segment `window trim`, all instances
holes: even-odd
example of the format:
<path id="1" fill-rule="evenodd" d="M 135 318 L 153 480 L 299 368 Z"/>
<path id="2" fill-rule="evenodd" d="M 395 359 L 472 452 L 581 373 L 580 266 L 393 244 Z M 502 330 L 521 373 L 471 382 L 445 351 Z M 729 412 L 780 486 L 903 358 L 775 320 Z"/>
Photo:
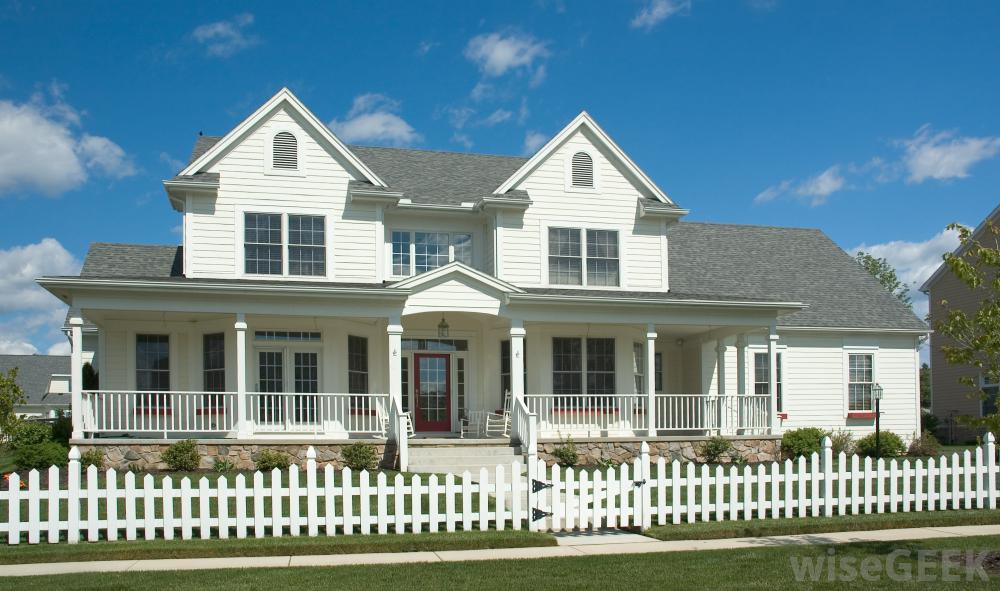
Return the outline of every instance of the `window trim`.
<path id="1" fill-rule="evenodd" d="M 846 419 L 874 419 L 874 401 L 873 401 L 871 410 L 850 410 L 850 355 L 857 354 L 864 354 L 871 355 L 872 359 L 872 385 L 877 384 L 879 379 L 879 348 L 876 346 L 843 346 L 843 413 Z"/>
<path id="2" fill-rule="evenodd" d="M 604 336 L 591 334 L 586 336 L 574 335 L 552 335 L 549 339 L 549 390 L 555 395 L 555 367 L 554 360 L 555 350 L 554 343 L 555 339 L 574 339 L 580 341 L 580 364 L 581 392 L 571 396 L 592 397 L 598 397 L 613 396 L 620 391 L 620 382 L 618 372 L 619 349 L 618 344 L 618 338 L 614 336 Z M 615 382 L 614 392 L 607 394 L 596 393 L 592 395 L 588 390 L 588 354 L 587 341 L 592 340 L 611 340 L 614 348 L 614 369 L 612 373 Z"/>
<path id="3" fill-rule="evenodd" d="M 172 410 L 172 398 L 166 394 L 156 394 L 170 392 L 174 382 L 172 361 L 175 355 L 174 345 L 175 341 L 171 333 L 141 332 L 136 332 L 131 334 L 133 346 L 131 354 L 132 358 L 132 377 L 134 385 L 134 390 L 144 392 L 149 397 L 144 400 L 142 396 L 138 396 L 134 409 L 135 414 L 170 414 Z M 167 370 L 145 370 L 141 371 L 165 372 L 167 376 L 167 388 L 163 390 L 156 390 L 145 388 L 140 388 L 139 381 L 139 337 L 161 337 L 166 339 L 167 349 Z"/>
<path id="4" fill-rule="evenodd" d="M 575 193 L 587 193 L 594 194 L 600 192 L 601 187 L 600 160 L 597 156 L 597 151 L 589 147 L 574 147 L 568 150 L 564 158 L 564 187 L 565 191 Z M 572 157 L 581 152 L 590 156 L 593 166 L 593 187 L 581 187 L 573 186 L 572 181 Z"/>
<path id="5" fill-rule="evenodd" d="M 623 238 L 629 230 L 625 228 L 605 225 L 581 224 L 570 225 L 558 224 L 542 225 L 540 241 L 541 247 L 541 262 L 542 284 L 547 287 L 570 289 L 599 290 L 618 290 L 625 289 L 627 284 L 626 267 L 624 259 L 624 245 Z M 581 257 L 582 269 L 581 284 L 568 284 L 552 283 L 549 273 L 549 233 L 550 229 L 564 229 L 579 230 L 581 235 Z M 591 285 L 587 283 L 587 231 L 602 231 L 615 232 L 617 237 L 618 263 L 618 285 Z"/>
<path id="6" fill-rule="evenodd" d="M 235 239 L 234 258 L 234 267 L 238 278 L 261 279 L 280 281 L 329 281 L 337 277 L 334 267 L 334 253 L 336 249 L 336 239 L 334 234 L 335 224 L 330 211 L 317 208 L 299 208 L 289 209 L 278 207 L 269 209 L 255 206 L 237 205 L 234 209 L 234 235 Z M 245 216 L 248 213 L 281 215 L 282 237 L 282 273 L 277 275 L 246 273 L 245 266 Z M 326 273 L 322 275 L 289 275 L 289 215 L 319 216 L 324 218 L 325 258 Z"/>
<path id="7" fill-rule="evenodd" d="M 476 232 L 468 230 L 417 229 L 405 227 L 387 227 L 385 245 L 387 251 L 385 264 L 388 276 L 392 279 L 402 279 L 416 276 L 433 270 L 424 271 L 416 274 L 416 248 L 415 233 L 448 234 L 448 261 L 445 265 L 456 261 L 454 237 L 458 235 L 468 235 L 470 239 L 471 260 L 467 265 L 473 268 L 477 268 L 477 243 Z M 393 258 L 393 233 L 409 233 L 409 273 L 401 275 L 396 273 Z"/>
<path id="8" fill-rule="evenodd" d="M 778 385 L 777 408 L 777 413 L 787 413 L 786 389 L 787 374 L 785 370 L 785 364 L 787 353 L 787 347 L 778 345 L 776 349 L 777 376 L 776 383 Z M 756 382 L 756 356 L 761 355 L 768 356 L 768 351 L 766 347 L 757 347 L 753 348 L 748 348 L 748 359 L 750 366 L 748 370 L 750 378 L 748 384 L 750 390 L 749 394 L 756 396 L 761 395 L 756 393 L 756 386 L 762 382 Z M 769 362 L 767 370 L 770 371 Z M 770 397 L 770 391 L 766 394 Z"/>
<path id="9" fill-rule="evenodd" d="M 302 131 L 292 126 L 282 125 L 278 125 L 270 128 L 266 133 L 266 139 L 263 143 L 264 147 L 263 171 L 264 175 L 286 176 L 302 177 L 306 176 L 307 162 L 306 162 Z M 273 145 L 274 139 L 278 134 L 286 131 L 295 137 L 297 150 L 296 157 L 297 165 L 296 169 L 275 168 L 273 164 Z"/>

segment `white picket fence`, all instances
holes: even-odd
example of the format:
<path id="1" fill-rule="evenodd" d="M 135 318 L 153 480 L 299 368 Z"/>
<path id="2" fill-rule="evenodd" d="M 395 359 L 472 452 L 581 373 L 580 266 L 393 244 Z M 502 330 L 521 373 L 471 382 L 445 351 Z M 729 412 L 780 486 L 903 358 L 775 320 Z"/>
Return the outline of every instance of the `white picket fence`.
<path id="1" fill-rule="evenodd" d="M 0 535 L 6 533 L 9 544 L 41 542 L 192 538 L 341 535 L 500 529 L 565 530 L 611 527 L 647 528 L 655 524 L 895 512 L 996 508 L 998 495 L 995 439 L 990 433 L 981 447 L 948 458 L 883 460 L 833 455 L 828 437 L 820 454 L 755 466 L 710 466 L 650 459 L 646 443 L 632 463 L 602 470 L 550 467 L 529 455 L 526 474 L 519 463 L 460 475 L 385 475 L 317 467 L 315 450 L 309 448 L 305 469 L 273 470 L 268 481 L 262 472 L 217 480 L 144 476 L 89 467 L 82 472 L 77 448 L 71 449 L 67 486 L 60 486 L 60 469 L 51 467 L 44 488 L 37 470 L 29 472 L 25 489 L 18 474 L 11 475 L 0 501 Z"/>

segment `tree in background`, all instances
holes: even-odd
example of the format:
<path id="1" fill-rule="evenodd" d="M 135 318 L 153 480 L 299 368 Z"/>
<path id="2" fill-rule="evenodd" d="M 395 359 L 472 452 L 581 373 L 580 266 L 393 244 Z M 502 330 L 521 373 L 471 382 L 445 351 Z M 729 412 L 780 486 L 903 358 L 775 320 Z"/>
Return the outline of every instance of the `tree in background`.
<path id="1" fill-rule="evenodd" d="M 99 374 L 89 362 L 83 364 L 82 371 L 82 386 L 83 390 L 99 390 Z"/>
<path id="2" fill-rule="evenodd" d="M 950 305 L 946 299 L 941 304 L 946 313 L 944 318 L 934 319 L 934 329 L 954 342 L 941 348 L 948 363 L 977 368 L 980 375 L 960 378 L 961 383 L 969 387 L 969 397 L 986 400 L 988 396 L 982 391 L 981 382 L 1000 383 L 1000 231 L 991 222 L 987 222 L 981 240 L 973 238 L 972 229 L 953 223 L 948 228 L 959 232 L 960 247 L 953 253 L 944 254 L 944 260 L 950 272 L 976 294 L 979 308 L 971 315 Z M 972 427 L 985 428 L 994 433 L 1000 433 L 1000 415 L 994 402 L 993 412 L 982 417 L 967 416 L 959 417 L 960 421 Z"/>
<path id="3" fill-rule="evenodd" d="M 878 258 L 870 254 L 863 251 L 858 251 L 855 257 L 857 262 L 879 281 L 889 292 L 909 307 L 913 305 L 909 294 L 909 287 L 899 278 L 896 269 L 884 258 Z"/>
<path id="4" fill-rule="evenodd" d="M 15 381 L 18 374 L 18 368 L 14 367 L 5 372 L 0 372 L 0 441 L 6 443 L 7 439 L 21 420 L 14 411 L 15 406 L 26 403 L 26 398 L 22 389 Z"/>
<path id="5" fill-rule="evenodd" d="M 920 403 L 922 408 L 931 408 L 931 378 L 930 367 L 926 362 L 921 364 L 919 377 L 920 381 Z"/>

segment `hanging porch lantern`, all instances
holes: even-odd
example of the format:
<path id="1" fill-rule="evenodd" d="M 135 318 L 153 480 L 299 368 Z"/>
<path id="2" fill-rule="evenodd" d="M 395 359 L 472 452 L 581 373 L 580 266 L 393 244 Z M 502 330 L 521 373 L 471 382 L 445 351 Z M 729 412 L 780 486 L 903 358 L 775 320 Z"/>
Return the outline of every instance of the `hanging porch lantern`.
<path id="1" fill-rule="evenodd" d="M 437 327 L 438 337 L 445 338 L 449 336 L 450 332 L 450 327 L 443 316 L 441 320 Z"/>

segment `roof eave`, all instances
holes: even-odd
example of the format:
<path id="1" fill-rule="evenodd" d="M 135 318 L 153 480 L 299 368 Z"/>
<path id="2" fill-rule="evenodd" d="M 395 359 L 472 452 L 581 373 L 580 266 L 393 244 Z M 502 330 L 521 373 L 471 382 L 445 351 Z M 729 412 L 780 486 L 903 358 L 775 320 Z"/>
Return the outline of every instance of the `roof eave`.
<path id="1" fill-rule="evenodd" d="M 476 209 L 487 210 L 494 210 L 498 209 L 509 210 L 526 210 L 533 202 L 529 199 L 514 199 L 501 196 L 487 196 L 479 199 L 476 203 Z"/>
<path id="2" fill-rule="evenodd" d="M 543 302 L 549 301 L 591 304 L 646 305 L 664 305 L 704 307 L 752 308 L 757 309 L 783 310 L 789 313 L 800 311 L 807 308 L 807 304 L 800 302 L 779 302 L 747 300 L 743 301 L 700 299 L 633 298 L 614 297 L 595 295 L 537 294 L 530 293 L 520 294 L 511 293 L 508 297 L 512 300 L 534 301 Z"/>

